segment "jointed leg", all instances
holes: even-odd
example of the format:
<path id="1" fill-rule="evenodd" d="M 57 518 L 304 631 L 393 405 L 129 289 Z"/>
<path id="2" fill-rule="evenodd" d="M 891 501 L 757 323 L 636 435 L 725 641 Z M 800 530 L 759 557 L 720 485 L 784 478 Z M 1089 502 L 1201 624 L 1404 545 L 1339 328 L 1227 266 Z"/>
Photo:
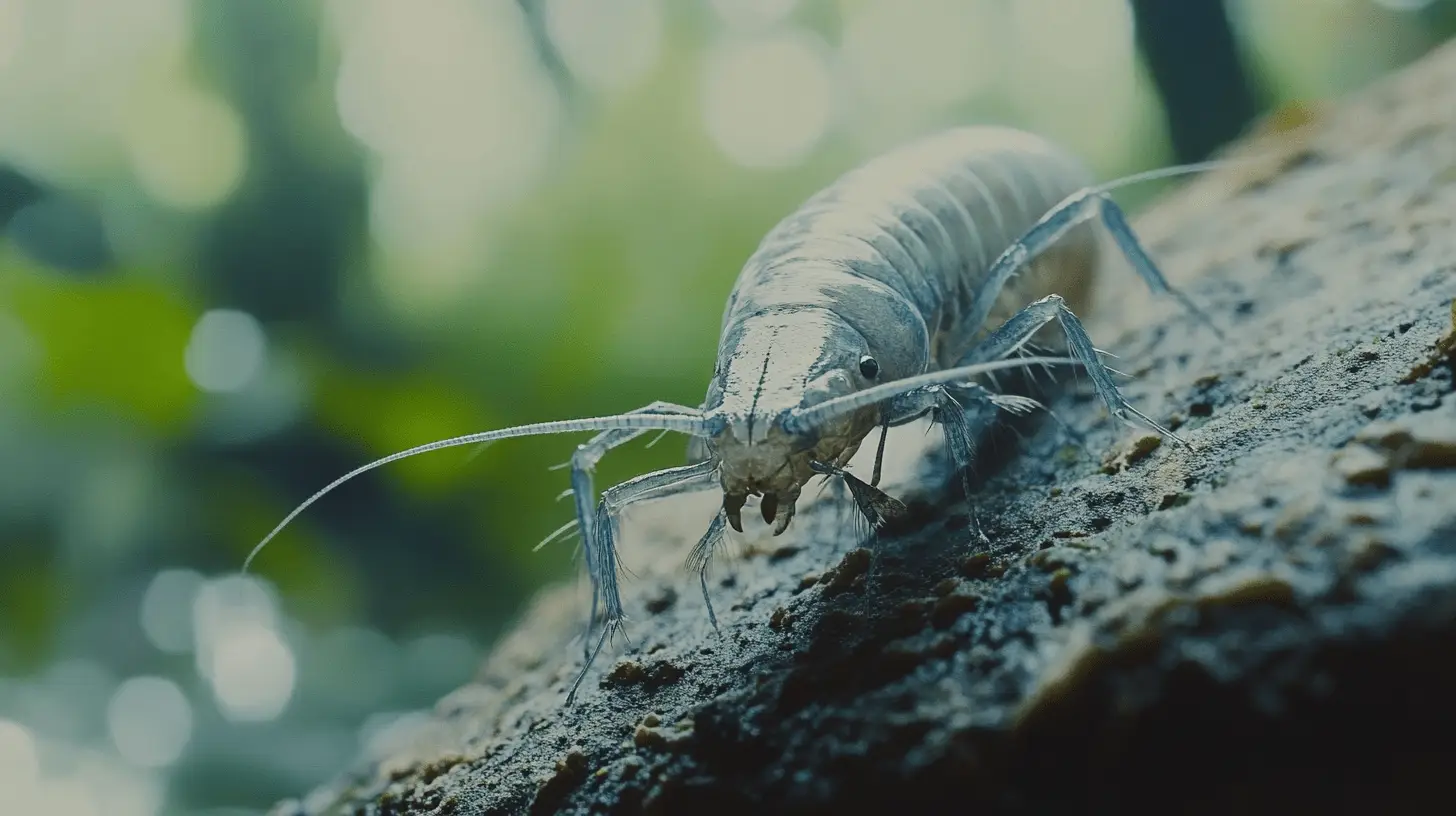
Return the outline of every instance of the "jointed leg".
<path id="1" fill-rule="evenodd" d="M 906 509 L 903 503 L 872 485 L 866 483 L 839 466 L 829 463 L 816 461 L 811 463 L 811 467 L 817 472 L 826 476 L 839 478 L 848 489 L 857 508 L 872 530 L 905 513 Z"/>
<path id="2" fill-rule="evenodd" d="M 706 489 L 713 485 L 712 477 L 716 469 L 715 462 L 702 462 L 694 464 L 667 469 L 639 476 L 605 491 L 596 508 L 594 524 L 598 555 L 609 568 L 602 578 L 602 596 L 606 621 L 618 621 L 623 617 L 616 579 L 619 563 L 615 545 L 617 524 L 621 513 L 631 504 L 650 498 L 663 498 Z"/>
<path id="3" fill-rule="evenodd" d="M 887 420 L 881 423 L 880 430 L 880 435 L 877 447 L 870 486 L 877 487 L 881 478 L 883 457 L 885 448 L 887 433 L 890 426 L 889 421 Z"/>
<path id="4" fill-rule="evenodd" d="M 725 536 L 726 514 L 721 507 L 715 514 L 713 519 L 702 537 L 689 554 L 687 565 L 689 569 L 698 573 L 701 590 L 710 621 L 714 629 L 718 630 L 719 626 L 709 593 L 706 575 L 716 549 Z"/>
<path id="5" fill-rule="evenodd" d="M 1046 214 L 1014 244 L 999 257 L 988 272 L 986 280 L 973 301 L 975 305 L 964 323 L 968 331 L 979 331 L 1009 279 L 1021 268 L 1051 248 L 1070 230 L 1095 217 L 1099 217 L 1122 253 L 1153 293 L 1173 296 L 1196 319 L 1210 327 L 1219 337 L 1224 335 L 1208 316 L 1179 291 L 1172 288 L 1136 237 L 1120 207 L 1104 192 L 1088 189 L 1069 197 Z"/>
<path id="6" fill-rule="evenodd" d="M 1083 365 L 1098 394 L 1114 416 L 1126 422 L 1140 420 L 1159 433 L 1181 444 L 1188 443 L 1131 406 L 1118 390 L 1109 370 L 1102 361 L 1080 321 L 1059 296 L 1052 294 L 1025 307 L 968 352 L 959 365 L 971 364 L 1006 357 L 1026 342 L 1043 326 L 1054 318 L 1060 321 L 1072 352 Z"/>
<path id="7" fill-rule="evenodd" d="M 1168 295 L 1176 299 L 1190 315 L 1210 328 L 1218 338 L 1222 339 L 1226 336 L 1210 317 L 1179 290 L 1170 286 L 1136 236 L 1120 207 L 1104 193 L 1097 196 L 1099 213 L 1103 222 L 1124 256 L 1153 293 Z"/>
<path id="8" fill-rule="evenodd" d="M 711 477 L 716 467 L 711 461 L 668 469 L 640 476 L 609 489 L 603 493 L 593 519 L 596 538 L 593 548 L 600 572 L 594 581 L 592 619 L 588 624 L 585 662 L 568 695 L 567 702 L 571 702 L 586 673 L 610 636 L 620 628 L 625 618 L 618 590 L 617 573 L 619 564 L 615 546 L 615 528 L 621 512 L 629 505 L 650 498 L 659 498 L 704 489 L 711 486 Z M 590 637 L 595 622 L 596 604 L 599 598 L 604 608 L 601 633 L 593 643 Z"/>
<path id="9" fill-rule="evenodd" d="M 910 392 L 895 398 L 887 404 L 886 411 L 889 423 L 893 425 L 905 424 L 933 412 L 933 421 L 941 426 L 955 468 L 961 479 L 964 494 L 968 503 L 969 520 L 972 534 L 981 544 L 990 543 L 979 525 L 973 504 L 970 477 L 975 449 L 974 438 L 962 407 L 945 388 L 937 386 Z"/>
<path id="10" fill-rule="evenodd" d="M 969 383 L 944 386 L 960 404 L 972 401 L 984 402 L 1014 415 L 1026 415 L 1036 410 L 1046 408 L 1040 402 L 1032 398 L 1013 394 L 998 394 L 976 383 Z"/>
<path id="11" fill-rule="evenodd" d="M 935 386 L 905 393 L 885 403 L 874 477 L 868 484 L 839 467 L 821 462 L 811 463 L 816 472 L 840 478 L 848 489 L 861 515 L 874 529 L 906 510 L 904 504 L 878 489 L 877 484 L 886 433 L 889 427 L 906 424 L 928 414 L 942 427 L 955 469 L 960 476 L 967 501 L 971 501 L 970 472 L 975 450 L 974 439 L 965 409 L 958 399 L 979 401 L 1012 413 L 1022 414 L 1042 406 L 1033 399 L 1018 396 L 994 394 L 975 383 L 948 387 Z M 972 533 L 984 544 L 989 541 L 981 530 L 972 506 L 969 514 Z"/>
<path id="12" fill-rule="evenodd" d="M 645 430 L 624 429 L 604 431 L 578 446 L 570 461 L 572 489 L 583 555 L 592 588 L 591 610 L 584 640 L 585 654 L 590 655 L 591 636 L 602 596 L 601 591 L 607 574 L 616 568 L 614 561 L 600 559 L 593 524 L 593 503 L 595 499 L 591 473 L 606 452 L 644 434 Z M 695 414 L 699 409 L 658 401 L 629 413 Z"/>

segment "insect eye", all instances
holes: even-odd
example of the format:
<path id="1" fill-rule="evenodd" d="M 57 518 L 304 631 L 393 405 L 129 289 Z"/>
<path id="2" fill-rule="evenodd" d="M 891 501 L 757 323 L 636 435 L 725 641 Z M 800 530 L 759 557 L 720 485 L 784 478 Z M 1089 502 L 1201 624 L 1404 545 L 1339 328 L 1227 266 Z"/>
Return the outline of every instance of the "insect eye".
<path id="1" fill-rule="evenodd" d="M 880 369 L 878 362 L 871 356 L 865 355 L 859 359 L 859 369 L 861 374 L 867 379 L 873 379 L 878 376 Z"/>

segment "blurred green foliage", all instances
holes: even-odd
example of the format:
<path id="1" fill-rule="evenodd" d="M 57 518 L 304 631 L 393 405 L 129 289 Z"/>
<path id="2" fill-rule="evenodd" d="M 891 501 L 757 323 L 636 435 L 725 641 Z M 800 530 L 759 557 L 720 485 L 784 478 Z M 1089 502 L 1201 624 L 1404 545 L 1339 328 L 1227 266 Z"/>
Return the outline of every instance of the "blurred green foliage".
<path id="1" fill-rule="evenodd" d="M 358 730 L 370 713 L 419 709 L 468 678 L 475 657 L 539 585 L 574 570 L 571 544 L 531 547 L 570 515 L 560 470 L 577 439 L 534 438 L 413 458 L 360 478 L 314 507 L 259 558 L 260 592 L 223 582 L 262 534 L 317 488 L 365 461 L 426 441 L 505 425 L 624 411 L 658 398 L 696 405 L 711 371 L 722 305 L 740 265 L 770 226 L 821 185 L 872 153 L 939 126 L 991 120 L 1036 129 L 1068 144 L 1106 178 L 1170 161 L 1162 103 L 1136 51 L 1126 1 L 939 0 L 900 7 L 886 0 L 714 2 L 477 0 L 234 3 L 217 0 L 140 0 L 116 7 L 79 0 L 0 0 L 0 462 L 0 724 L 129 769 L 129 813 L 187 812 L 213 805 L 252 806 L 301 790 L 342 765 L 381 730 Z M 1341 0 L 1233 0 L 1226 4 L 1259 107 L 1339 93 L 1412 59 L 1456 30 L 1452 5 Z M 206 587 L 216 587 L 288 644 L 286 707 L 246 717 L 229 707 L 204 637 Z M 118 683 L 137 674 L 171 678 L 190 706 L 180 755 L 151 765 L 124 751 L 125 715 L 106 708 Z M 601 465 L 599 486 L 681 461 L 681 442 L 621 448 Z M 86 812 L 61 793 L 63 772 L 43 766 L 32 781 L 52 812 Z M 963 31 L 969 52 L 919 53 L 917 41 Z M 192 591 L 169 601 L 158 576 L 173 568 Z M 14 730 L 0 730 L 0 765 L 24 752 Z M 876 86 L 907 59 L 915 82 Z M 158 627 L 174 617 L 186 624 L 176 649 Z"/>
<path id="2" fill-rule="evenodd" d="M 123 273 L 103 281 L 76 280 L 22 271 L 5 295 L 8 306 L 29 331 L 46 361 L 34 381 L 35 408 L 44 414 L 64 414 L 79 407 L 102 406 L 162 437 L 183 435 L 198 401 L 198 393 L 178 363 L 178 349 L 184 348 L 198 313 L 170 290 Z"/>

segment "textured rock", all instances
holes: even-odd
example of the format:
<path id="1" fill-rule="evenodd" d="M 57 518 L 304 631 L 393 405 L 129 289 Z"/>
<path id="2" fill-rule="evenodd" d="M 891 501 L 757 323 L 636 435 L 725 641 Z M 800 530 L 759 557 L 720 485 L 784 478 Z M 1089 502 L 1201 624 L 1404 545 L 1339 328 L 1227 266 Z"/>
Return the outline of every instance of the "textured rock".
<path id="1" fill-rule="evenodd" d="M 603 656 L 576 707 L 562 708 L 564 689 L 579 665 L 580 598 L 569 586 L 543 592 L 471 684 L 443 700 L 412 744 L 275 813 L 704 812 L 841 812 L 873 808 L 1040 812 L 1050 806 L 1237 812 L 1396 810 L 1444 793 L 1456 716 L 1456 227 L 1456 48 L 1450 47 L 1333 110 L 1286 112 L 1236 151 L 1260 160 L 1198 179 L 1139 220 L 1139 230 L 1167 271 L 1228 330 L 1224 341 L 1143 292 L 1128 269 L 1109 266 L 1091 329 L 1100 346 L 1117 351 L 1132 402 L 1191 441 L 1187 450 L 1110 421 L 1084 382 L 1060 385 L 1049 400 L 1061 424 L 1036 417 L 987 440 L 975 502 L 994 551 L 976 555 L 964 544 L 965 506 L 950 499 L 913 501 L 917 520 L 870 543 L 854 540 L 842 497 L 805 507 L 790 535 L 751 542 L 739 559 L 719 565 L 712 590 L 724 631 L 715 636 L 682 561 L 713 503 L 668 509 L 629 524 L 626 559 L 638 577 L 626 587 L 632 646 Z M 945 474 L 928 465 L 916 484 L 946 484 Z"/>

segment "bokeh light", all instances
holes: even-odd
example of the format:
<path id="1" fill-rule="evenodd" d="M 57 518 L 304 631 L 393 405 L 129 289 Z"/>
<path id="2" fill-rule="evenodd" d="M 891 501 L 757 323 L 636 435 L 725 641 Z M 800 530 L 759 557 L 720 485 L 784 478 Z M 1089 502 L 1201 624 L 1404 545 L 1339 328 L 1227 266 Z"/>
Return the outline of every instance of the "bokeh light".
<path id="1" fill-rule="evenodd" d="M 237 722 L 271 721 L 282 713 L 293 695 L 296 679 L 296 662 L 293 652 L 277 630 L 278 621 L 277 602 L 273 593 L 261 581 L 238 575 L 208 581 L 198 592 L 193 607 L 196 660 L 199 672 L 210 684 L 221 712 L 227 719 Z"/>
<path id="2" fill-rule="evenodd" d="M 272 627 L 278 623 L 277 599 L 271 586 L 255 577 L 238 574 L 226 576 L 206 581 L 195 594 L 192 606 L 195 649 L 199 655 L 209 649 L 220 633 L 234 626 L 249 625 Z"/>
<path id="3" fill-rule="evenodd" d="M 261 371 L 242 387 L 228 393 L 228 399 L 210 404 L 208 430 L 211 438 L 219 442 L 236 445 L 264 439 L 293 425 L 305 412 L 310 394 L 307 371 L 286 349 L 270 347 Z"/>
<path id="4" fill-rule="evenodd" d="M 652 68 L 660 52 L 663 27 L 661 0 L 544 0 L 544 11 L 546 28 L 563 61 L 577 79 L 587 86 L 599 90 L 615 90 L 627 87 L 639 80 Z"/>
<path id="5" fill-rule="evenodd" d="M 184 364 L 189 378 L 202 390 L 212 392 L 234 392 L 242 389 L 251 383 L 265 365 L 267 348 L 266 337 L 259 322 L 246 312 L 229 309 L 212 309 L 203 314 L 194 326 L 185 351 Z"/>
<path id="6" fill-rule="evenodd" d="M 124 4 L 98 4 L 83 0 L 0 0 L 0 42 L 5 64 L 0 70 L 0 154 L 51 178 L 88 188 L 101 176 L 109 173 L 123 154 L 130 115 L 156 86 L 176 83 L 183 72 L 188 39 L 188 0 L 138 0 Z M 196 157 L 200 142 L 184 147 L 186 158 Z"/>
<path id="7" fill-rule="evenodd" d="M 166 653 L 177 654 L 189 652 L 193 646 L 193 624 L 192 609 L 199 590 L 204 582 L 202 575 L 191 569 L 167 569 L 156 574 L 147 587 L 140 606 L 139 619 L 143 632 L 153 646 Z"/>
<path id="8" fill-rule="evenodd" d="M 990 88 L 1000 80 L 1007 55 L 1001 4 L 992 0 L 923 0 L 915 3 L 875 0 L 858 5 L 846 14 L 841 60 L 861 104 L 860 115 L 867 119 L 887 121 L 897 130 L 908 133 L 923 128 L 924 118 Z M 1055 13 L 1046 19 L 1057 20 Z"/>
<path id="9" fill-rule="evenodd" d="M 385 261 L 375 269 L 391 303 L 405 312 L 431 312 L 449 303 L 481 273 L 481 221 L 515 198 L 544 167 L 559 114 L 559 97 L 536 58 L 521 8 L 509 0 L 441 0 L 422 5 L 376 1 L 338 5 L 343 50 L 335 92 L 342 126 L 377 154 L 380 161 L 371 195 L 371 233 L 385 251 Z"/>
<path id="10" fill-rule="evenodd" d="M 1136 134 L 1149 141 L 1160 139 L 1154 98 L 1146 92 L 1146 84 L 1138 81 L 1138 58 L 1134 46 L 1134 25 L 1128 0 L 1088 0 L 1074 5 L 1054 0 L 1021 0 L 1009 5 L 1006 29 L 1016 68 L 1005 73 L 1005 87 L 1028 128 L 1075 147 L 1093 166 L 1116 167 L 1127 159 Z"/>
<path id="11" fill-rule="evenodd" d="M 246 142 L 242 125 L 236 112 L 217 96 L 180 85 L 157 84 L 145 88 L 128 107 L 125 140 L 132 166 L 143 188 L 159 202 L 181 209 L 198 209 L 217 205 L 233 191 L 243 176 L 246 162 Z"/>
<path id="12" fill-rule="evenodd" d="M 25 6 L 23 0 L 0 0 L 0 73 L 4 72 L 17 57 L 23 42 L 25 30 Z"/>
<path id="13" fill-rule="evenodd" d="M 34 738 L 29 730 L 17 723 L 0 718 L 0 791 L 24 791 L 34 786 L 39 777 L 39 762 Z"/>
<path id="14" fill-rule="evenodd" d="M 110 734 L 117 751 L 124 759 L 140 767 L 152 768 L 169 766 L 179 759 L 191 736 L 193 724 L 191 705 L 177 684 L 167 678 L 144 676 L 129 679 L 120 685 L 108 704 L 107 717 Z"/>
<path id="15" fill-rule="evenodd" d="M 239 625 L 221 633 L 210 649 L 212 659 L 206 671 L 223 714 L 229 719 L 240 722 L 272 720 L 282 713 L 292 696 L 295 680 L 295 661 L 292 651 L 275 630 L 257 625 Z"/>
<path id="16" fill-rule="evenodd" d="M 769 168 L 791 165 L 801 160 L 823 137 L 830 123 L 833 107 L 833 88 L 822 42 L 805 31 L 785 30 L 755 38 L 732 38 L 718 44 L 705 58 L 702 98 L 705 126 L 715 145 L 733 161 L 747 168 Z"/>
<path id="17" fill-rule="evenodd" d="M 161 812 L 163 792 L 153 772 L 128 766 L 99 751 L 83 751 L 74 756 L 65 772 L 47 780 L 38 790 L 39 796 L 34 809 L 23 812 L 64 814 L 68 816 L 96 814 L 100 816 L 156 816 Z"/>

